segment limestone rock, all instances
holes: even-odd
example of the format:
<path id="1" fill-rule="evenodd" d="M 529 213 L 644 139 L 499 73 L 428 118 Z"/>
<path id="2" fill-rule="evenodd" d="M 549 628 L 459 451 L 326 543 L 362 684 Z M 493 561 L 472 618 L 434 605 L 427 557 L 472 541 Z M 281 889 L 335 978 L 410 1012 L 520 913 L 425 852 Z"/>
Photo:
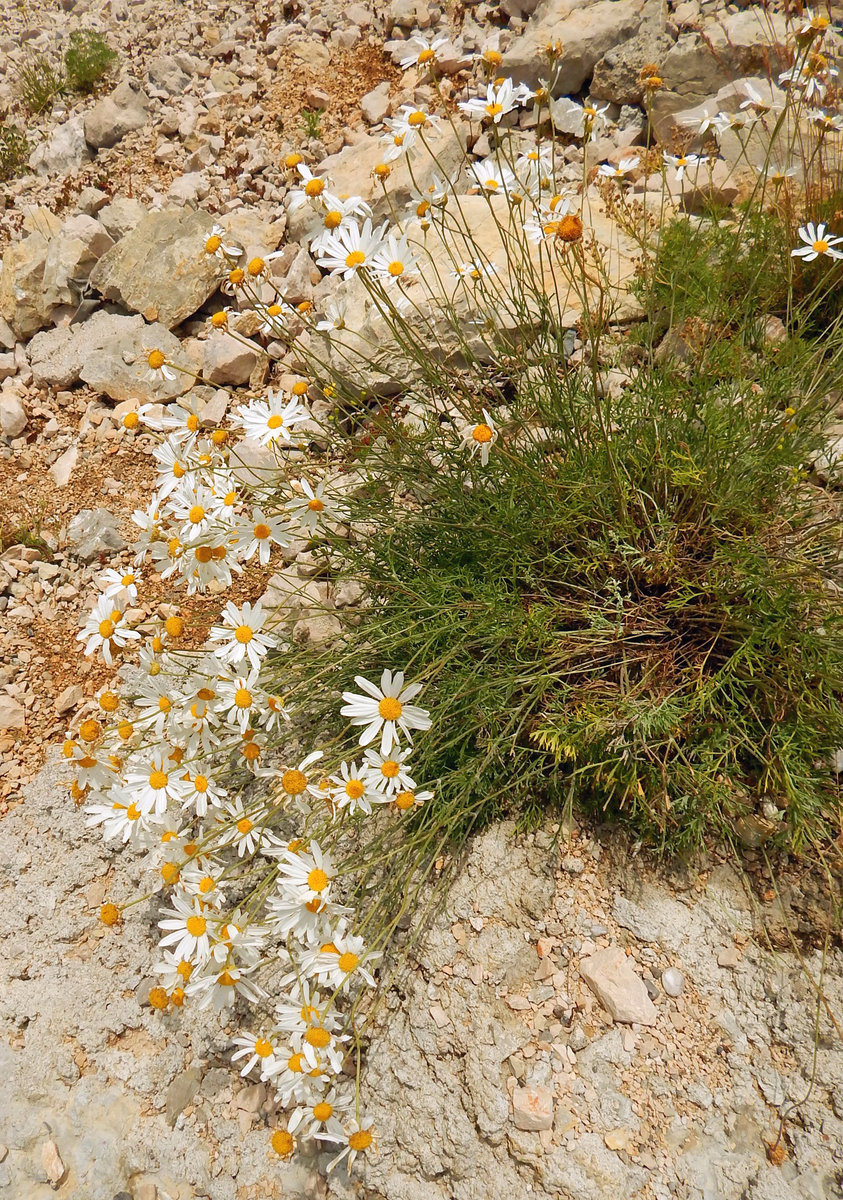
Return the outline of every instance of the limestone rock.
<path id="1" fill-rule="evenodd" d="M 150 62 L 147 69 L 147 75 L 153 87 L 169 96 L 174 96 L 182 94 L 190 83 L 190 76 L 185 72 L 177 59 L 170 55 L 165 55 Z"/>
<path id="2" fill-rule="evenodd" d="M 392 206 L 400 212 L 408 202 L 416 185 L 423 191 L 431 182 L 434 174 L 456 179 L 461 175 L 464 153 L 458 137 L 449 124 L 437 134 L 431 134 L 427 140 L 431 152 L 422 154 L 413 164 L 412 178 L 406 161 L 398 160 L 392 164 L 392 171 L 388 181 L 389 198 L 384 196 L 383 187 L 372 175 L 375 166 L 383 161 L 384 146 L 378 137 L 368 135 L 319 163 L 319 174 L 329 176 L 339 194 L 359 195 L 371 206 L 376 220 L 390 216 Z M 288 215 L 290 240 L 299 240 L 310 215 L 306 206 Z"/>
<path id="3" fill-rule="evenodd" d="M 56 715 L 63 716 L 80 705 L 84 699 L 84 694 L 80 685 L 74 684 L 67 687 L 56 697 L 54 706 Z"/>
<path id="4" fill-rule="evenodd" d="M 59 233 L 50 240 L 44 268 L 43 283 L 43 303 L 52 307 L 77 304 L 79 297 L 76 281 L 81 282 L 88 278 L 97 261 L 114 244 L 112 239 L 96 218 L 83 214 L 77 214 L 64 222 Z"/>
<path id="5" fill-rule="evenodd" d="M 165 1107 L 166 1117 L 170 1126 L 174 1126 L 177 1118 L 194 1098 L 198 1092 L 201 1080 L 201 1072 L 196 1068 L 191 1068 L 178 1074 L 170 1084 L 165 1095 Z"/>
<path id="6" fill-rule="evenodd" d="M 389 89 L 389 81 L 385 81 L 364 96 L 361 101 L 361 110 L 365 121 L 371 125 L 378 124 L 390 111 Z"/>
<path id="7" fill-rule="evenodd" d="M 219 277 L 217 260 L 204 252 L 204 244 L 214 223 L 206 212 L 175 207 L 148 214 L 100 259 L 91 276 L 91 284 L 105 299 L 115 301 L 134 312 L 141 313 L 148 321 L 159 321 L 171 329 L 194 313 L 216 289 Z"/>
<path id="8" fill-rule="evenodd" d="M 513 1120 L 516 1128 L 529 1131 L 551 1130 L 553 1123 L 553 1094 L 550 1088 L 542 1086 L 515 1087 L 512 1098 L 513 1104 Z"/>
<path id="9" fill-rule="evenodd" d="M 10 325 L 17 337 L 24 341 L 49 324 L 52 308 L 44 303 L 43 288 L 44 272 L 50 243 L 42 233 L 35 231 L 21 241 L 8 247 L 3 256 L 3 267 L 0 276 L 0 313 Z"/>
<path id="10" fill-rule="evenodd" d="M 41 1162 L 49 1183 L 53 1190 L 58 1190 L 67 1172 L 65 1165 L 61 1159 L 57 1145 L 53 1140 L 49 1140 L 42 1145 Z"/>
<path id="11" fill-rule="evenodd" d="M 118 241 L 135 228 L 146 215 L 147 210 L 139 200 L 126 197 L 117 197 L 101 209 L 98 215 L 100 222 L 114 241 Z"/>
<path id="12" fill-rule="evenodd" d="M 24 432 L 27 424 L 27 417 L 22 401 L 15 391 L 5 387 L 0 393 L 0 429 L 5 436 L 12 438 L 16 438 Z"/>
<path id="13" fill-rule="evenodd" d="M 119 531 L 116 518 L 107 510 L 103 508 L 81 510 L 72 520 L 68 528 L 68 544 L 74 556 L 85 562 L 92 562 L 101 554 L 111 553 L 125 549 L 126 543 Z"/>
<path id="14" fill-rule="evenodd" d="M 614 47 L 635 35 L 639 29 L 644 0 L 595 0 L 591 3 L 580 0 L 541 0 L 521 37 L 516 39 L 504 57 L 503 73 L 512 77 L 515 82 L 524 82 L 533 87 L 549 73 L 544 49 L 550 44 L 561 43 L 562 51 L 554 64 L 551 84 L 553 95 L 571 95 L 578 92 L 591 75 L 596 63 Z"/>
<path id="15" fill-rule="evenodd" d="M 211 337 L 204 344 L 204 356 L 203 375 L 205 379 L 214 384 L 242 385 L 248 382 L 252 371 L 258 361 L 259 347 L 251 345 L 222 333 Z"/>
<path id="16" fill-rule="evenodd" d="M 190 376 L 177 373 L 175 380 L 149 378 L 146 360 L 149 350 L 158 348 L 173 362 L 183 361 L 182 347 L 178 339 L 160 324 L 147 325 L 141 316 L 124 316 L 100 310 L 84 323 L 66 328 L 46 331 L 34 337 L 27 348 L 35 384 L 63 388 L 70 387 L 80 379 L 117 402 L 129 399 L 148 401 L 172 399 L 188 391 L 192 383 Z"/>
<path id="17" fill-rule="evenodd" d="M 26 723 L 26 711 L 20 703 L 7 694 L 0 694 L 0 730 L 24 730 Z"/>
<path id="18" fill-rule="evenodd" d="M 636 1022 L 645 1025 L 653 1025 L 656 1021 L 658 1013 L 650 998 L 644 983 L 631 968 L 622 949 L 618 947 L 610 947 L 598 951 L 591 956 L 582 960 L 579 967 L 581 976 L 615 1020 L 630 1023 Z"/>
<path id="19" fill-rule="evenodd" d="M 73 444 L 50 466 L 50 473 L 56 486 L 60 488 L 67 486 L 72 476 L 78 461 L 78 446 Z"/>
<path id="20" fill-rule="evenodd" d="M 113 92 L 96 103 L 84 116 L 84 133 L 87 144 L 96 149 L 114 147 L 127 133 L 144 127 L 148 118 L 149 99 L 139 85 L 127 80 L 120 83 Z"/>
<path id="21" fill-rule="evenodd" d="M 38 176 L 73 175 L 92 157 L 85 138 L 83 115 L 77 114 L 55 128 L 45 142 L 36 147 L 30 156 L 29 165 Z"/>

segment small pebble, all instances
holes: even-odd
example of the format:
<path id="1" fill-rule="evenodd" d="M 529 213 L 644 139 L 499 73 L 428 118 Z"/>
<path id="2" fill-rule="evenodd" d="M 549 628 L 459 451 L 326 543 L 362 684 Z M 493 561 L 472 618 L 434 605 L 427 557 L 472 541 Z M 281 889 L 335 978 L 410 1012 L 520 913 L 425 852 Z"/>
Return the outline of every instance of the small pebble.
<path id="1" fill-rule="evenodd" d="M 675 997 L 679 996 L 683 992 L 685 982 L 683 973 L 675 967 L 669 967 L 661 974 L 661 983 L 664 990 L 668 995 Z"/>

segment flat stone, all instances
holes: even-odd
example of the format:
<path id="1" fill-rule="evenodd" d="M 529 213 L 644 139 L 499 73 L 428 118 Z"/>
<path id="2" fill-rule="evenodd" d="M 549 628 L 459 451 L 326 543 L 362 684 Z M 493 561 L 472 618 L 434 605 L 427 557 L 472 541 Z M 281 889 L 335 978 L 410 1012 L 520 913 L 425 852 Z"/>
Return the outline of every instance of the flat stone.
<path id="1" fill-rule="evenodd" d="M 194 313 L 217 288 L 220 277 L 218 261 L 204 252 L 204 245 L 213 225 L 212 217 L 204 211 L 174 207 L 148 214 L 100 259 L 90 278 L 90 283 L 105 299 L 114 301 L 152 321 L 157 321 L 171 329 Z"/>
<path id="2" fill-rule="evenodd" d="M 43 285 L 44 273 L 49 247 L 49 240 L 42 232 L 34 231 L 29 236 L 7 248 L 3 255 L 2 271 L 0 275 L 0 313 L 10 325 L 17 338 L 25 340 L 51 323 L 52 307 L 45 303 Z"/>
<path id="3" fill-rule="evenodd" d="M 140 315 L 125 316 L 100 310 L 82 324 L 43 332 L 34 336 L 28 346 L 29 362 L 36 385 L 66 388 L 81 380 L 118 402 L 130 399 L 152 402 L 176 398 L 192 386 L 191 376 L 177 372 L 174 380 L 149 376 L 147 357 L 151 349 L 160 349 L 170 361 L 184 361 L 181 342 L 161 324 L 148 325 Z"/>
<path id="4" fill-rule="evenodd" d="M 29 165 L 38 176 L 69 175 L 75 174 L 92 156 L 85 137 L 83 114 L 76 114 L 53 130 L 46 141 L 37 146 L 30 156 Z"/>
<path id="5" fill-rule="evenodd" d="M 66 1174 L 67 1169 L 60 1156 L 57 1145 L 52 1139 L 43 1144 L 41 1152 L 41 1162 L 49 1183 L 53 1190 L 58 1190 Z"/>
<path id="6" fill-rule="evenodd" d="M 57 487 L 65 487 L 69 482 L 78 461 L 78 446 L 73 444 L 50 466 L 50 473 Z"/>
<path id="7" fill-rule="evenodd" d="M 658 1011 L 650 999 L 643 981 L 631 968 L 626 955 L 620 947 L 610 947 L 599 951 L 580 962 L 579 973 L 603 1005 L 616 1021 L 652 1025 L 657 1021 Z"/>
<path id="8" fill-rule="evenodd" d="M 517 1129 L 528 1131 L 539 1131 L 552 1129 L 553 1124 L 553 1094 L 550 1088 L 543 1086 L 515 1087 L 512 1095 L 513 1111 L 513 1121 Z"/>
<path id="9" fill-rule="evenodd" d="M 178 1116 L 190 1103 L 197 1094 L 201 1081 L 201 1071 L 196 1068 L 191 1068 L 178 1074 L 169 1085 L 165 1094 L 165 1108 L 166 1118 L 170 1126 L 174 1126 Z"/>
<path id="10" fill-rule="evenodd" d="M 211 336 L 204 344 L 203 377 L 210 383 L 220 385 L 224 384 L 237 385 L 248 383 L 251 373 L 258 361 L 260 351 L 257 345 L 249 345 L 224 333 Z"/>
<path id="11" fill-rule="evenodd" d="M 62 716 L 76 708 L 84 700 L 84 693 L 80 685 L 70 685 L 64 689 L 56 699 L 54 707 L 57 715 Z"/>

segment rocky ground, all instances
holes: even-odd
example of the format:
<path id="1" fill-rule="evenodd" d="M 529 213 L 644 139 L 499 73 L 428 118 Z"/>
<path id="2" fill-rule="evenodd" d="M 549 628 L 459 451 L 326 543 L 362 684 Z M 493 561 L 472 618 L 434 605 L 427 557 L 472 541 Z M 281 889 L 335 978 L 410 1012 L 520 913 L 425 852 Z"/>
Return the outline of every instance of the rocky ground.
<path id="1" fill-rule="evenodd" d="M 0 301 L 0 783 L 3 951 L 0 1185 L 20 1200 L 54 1195 L 83 1200 L 365 1195 L 370 1200 L 458 1200 L 529 1196 L 823 1197 L 841 1194 L 843 965 L 837 950 L 822 958 L 810 939 L 823 924 L 815 910 L 753 910 L 741 881 L 724 865 L 691 882 L 622 867 L 586 835 L 561 851 L 533 838 L 508 857 L 510 830 L 493 830 L 477 844 L 415 966 L 388 999 L 363 1077 L 367 1104 L 380 1132 L 380 1156 L 366 1168 L 364 1191 L 336 1177 L 328 1189 L 315 1164 L 282 1167 L 267 1148 L 272 1103 L 261 1086 L 244 1086 L 226 1063 L 231 1033 L 209 1018 L 161 1017 L 147 1008 L 153 909 L 137 905 L 116 934 L 94 921 L 99 902 L 133 895 L 143 864 L 106 853 L 68 801 L 54 747 L 110 673 L 78 655 L 74 636 L 102 569 L 128 561 L 132 511 L 151 497 L 153 473 L 145 437 L 123 429 L 122 416 L 141 402 L 188 394 L 210 424 L 221 420 L 233 394 L 247 395 L 291 367 L 246 320 L 240 331 L 255 349 L 209 333 L 207 317 L 229 299 L 197 249 L 217 221 L 252 254 L 282 249 L 272 275 L 291 303 L 327 295 L 284 205 L 290 179 L 281 159 L 291 149 L 353 191 L 375 197 L 369 170 L 379 158 L 383 118 L 404 103 L 432 100 L 430 81 L 396 66 L 414 29 L 445 38 L 443 94 L 457 98 L 471 79 L 471 55 L 488 44 L 502 50 L 506 72 L 535 84 L 542 47 L 562 40 L 558 95 L 589 95 L 609 105 L 605 130 L 588 155 L 615 163 L 641 140 L 644 125 L 638 70 L 658 61 L 666 84 L 653 113 L 658 134 L 671 147 L 689 113 L 739 108 L 741 79 L 762 84 L 783 54 L 784 18 L 776 8 L 656 0 L 516 0 L 447 7 L 430 2 L 241 4 L 156 0 L 33 0 L 0 12 L 0 118 L 25 128 L 31 147 L 29 172 L 2 185 Z M 74 29 L 100 29 L 120 55 L 115 75 L 92 97 L 65 96 L 38 118 L 22 112 L 20 70 L 34 52 L 59 60 Z M 144 378 L 144 353 L 154 345 L 204 375 L 200 386 L 180 376 L 167 395 Z M 723 163 L 707 182 L 726 203 L 740 194 L 741 154 L 725 139 Z M 310 571 L 306 553 L 294 546 L 288 565 L 273 561 L 276 595 Z M 137 622 L 177 598 L 153 575 Z M 765 948 L 763 932 L 790 915 L 801 937 L 796 949 L 784 935 Z M 214 596 L 191 602 L 197 638 L 214 617 Z M 271 572 L 255 570 L 240 584 L 240 599 L 262 595 Z M 571 181 L 583 177 L 582 148 L 563 149 Z M 691 208 L 700 197 L 677 184 L 675 201 Z"/>

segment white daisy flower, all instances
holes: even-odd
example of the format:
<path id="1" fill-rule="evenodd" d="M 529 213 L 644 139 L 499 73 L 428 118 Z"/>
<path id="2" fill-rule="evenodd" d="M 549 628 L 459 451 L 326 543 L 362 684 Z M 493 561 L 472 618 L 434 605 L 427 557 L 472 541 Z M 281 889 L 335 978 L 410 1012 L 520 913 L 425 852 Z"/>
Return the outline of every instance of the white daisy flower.
<path id="1" fill-rule="evenodd" d="M 331 949 L 321 949 L 313 962 L 312 973 L 320 984 L 328 986 L 333 991 L 346 991 L 349 987 L 362 981 L 371 987 L 375 987 L 375 980 L 370 970 L 383 958 L 380 952 L 367 951 L 362 937 L 347 935 L 333 937 Z"/>
<path id="2" fill-rule="evenodd" d="M 313 839 L 309 844 L 309 850 L 300 849 L 295 852 L 286 849 L 280 852 L 279 879 L 279 886 L 283 886 L 288 895 L 300 896 L 306 901 L 321 901 L 329 897 L 331 885 L 336 876 L 336 871 L 331 858 L 327 853 L 323 853 L 318 843 Z"/>
<path id="3" fill-rule="evenodd" d="M 330 776 L 330 796 L 337 811 L 347 810 L 352 817 L 359 811 L 371 816 L 373 803 L 383 803 L 388 799 L 375 787 L 375 781 L 367 765 L 360 763 L 348 763 L 343 760 L 338 773 Z"/>
<path id="4" fill-rule="evenodd" d="M 210 955 L 210 945 L 207 919 L 201 901 L 197 898 L 177 893 L 172 896 L 172 908 L 164 910 L 164 919 L 158 922 L 159 927 L 167 932 L 158 945 L 162 948 L 172 946 L 174 955 L 181 959 L 186 959 L 195 964 L 206 961 Z"/>
<path id="5" fill-rule="evenodd" d="M 364 754 L 376 788 L 390 798 L 398 791 L 415 789 L 416 783 L 406 770 L 406 762 L 412 753 L 411 749 L 400 749 L 394 748 L 386 755 L 374 749 L 367 749 Z"/>
<path id="6" fill-rule="evenodd" d="M 274 395 L 270 390 L 265 401 L 252 401 L 247 405 L 237 408 L 237 422 L 244 430 L 245 436 L 258 441 L 262 445 L 271 445 L 277 442 L 294 442 L 296 436 L 294 432 L 294 426 L 308 419 L 308 413 L 303 407 L 298 397 L 287 399 L 279 392 Z"/>
<path id="7" fill-rule="evenodd" d="M 245 1031 L 240 1036 L 233 1039 L 233 1044 L 239 1048 L 231 1057 L 231 1062 L 236 1062 L 240 1059 L 247 1059 L 240 1072 L 241 1077 L 247 1076 L 254 1066 L 258 1065 L 260 1069 L 260 1078 L 262 1082 L 270 1078 L 266 1071 L 274 1065 L 277 1060 L 278 1050 L 272 1039 Z"/>
<path id="8" fill-rule="evenodd" d="M 484 192 L 488 194 L 505 194 L 516 189 L 517 183 L 515 175 L 506 165 L 502 165 L 493 158 L 487 158 L 481 162 L 470 164 L 467 169 L 473 180 L 480 188 Z"/>
<path id="9" fill-rule="evenodd" d="M 361 1119 L 353 1119 L 345 1126 L 343 1150 L 328 1164 L 327 1173 L 331 1173 L 347 1156 L 348 1164 L 349 1173 L 357 1156 L 366 1152 L 372 1145 L 374 1141 L 374 1135 L 372 1131 L 373 1119 L 365 1117 Z M 322 1136 L 318 1132 L 314 1139 L 323 1140 Z M 333 1140 L 331 1137 L 324 1140 Z"/>
<path id="10" fill-rule="evenodd" d="M 344 1130 L 335 1113 L 348 1107 L 350 1102 L 349 1096 L 332 1088 L 312 1104 L 295 1107 L 288 1120 L 288 1132 L 292 1134 L 298 1132 L 300 1137 L 312 1138 L 318 1133 L 322 1134 L 322 1139 L 337 1142 L 344 1141 Z"/>
<path id="11" fill-rule="evenodd" d="M 91 657 L 98 649 L 107 665 L 112 666 L 114 651 L 124 648 L 129 641 L 140 640 L 140 635 L 126 625 L 120 600 L 105 595 L 100 598 L 92 611 L 85 619 L 83 627 L 77 635 L 76 640 L 85 643 L 85 655 Z"/>
<path id="12" fill-rule="evenodd" d="M 381 248 L 388 223 L 385 222 L 374 230 L 371 219 L 367 218 L 361 227 L 357 222 L 350 222 L 322 239 L 317 264 L 335 274 L 340 274 L 345 279 L 351 279 L 357 270 L 370 266 L 374 256 Z"/>
<path id="13" fill-rule="evenodd" d="M 428 711 L 409 703 L 422 689 L 422 684 L 404 684 L 404 672 L 385 669 L 381 675 L 380 687 L 361 676 L 355 676 L 355 682 L 366 694 L 344 692 L 342 698 L 347 703 L 340 709 L 341 715 L 349 717 L 353 726 L 365 726 L 358 743 L 365 747 L 381 734 L 380 750 L 386 755 L 399 741 L 399 729 L 412 745 L 411 730 L 426 730 L 430 728 L 431 720 Z"/>
<path id="14" fill-rule="evenodd" d="M 603 178 L 622 179 L 632 170 L 639 165 L 640 159 L 638 155 L 634 156 L 628 156 L 621 159 L 616 167 L 609 163 L 602 163 L 598 169 L 598 175 Z"/>
<path id="15" fill-rule="evenodd" d="M 497 124 L 510 112 L 533 97 L 534 93 L 528 89 L 514 87 L 511 79 L 505 79 L 487 84 L 486 95 L 473 98 L 459 104 L 460 109 L 472 119 L 482 120 L 487 119 Z"/>
<path id="16" fill-rule="evenodd" d="M 310 767 L 323 758 L 323 752 L 318 749 L 308 754 L 294 767 L 282 767 L 272 773 L 278 782 L 280 794 L 279 799 L 281 803 L 288 800 L 297 805 L 301 805 L 307 796 L 321 797 L 323 794 L 309 773 Z"/>
<path id="17" fill-rule="evenodd" d="M 825 256 L 835 259 L 843 259 L 843 251 L 834 248 L 843 242 L 843 237 L 829 235 L 826 224 L 808 223 L 798 229 L 798 236 L 804 244 L 792 250 L 791 256 L 802 258 L 805 262 L 810 262 L 821 256 Z"/>
<path id="18" fill-rule="evenodd" d="M 224 805 L 227 815 L 224 819 L 226 830 L 224 837 L 225 843 L 235 846 L 239 858 L 245 855 L 253 856 L 259 851 L 275 850 L 283 843 L 264 825 L 259 823 L 246 814 L 242 804 L 238 802 Z"/>
<path id="19" fill-rule="evenodd" d="M 276 639 L 271 635 L 260 632 L 267 617 L 259 600 L 254 606 L 246 601 L 239 609 L 229 600 L 222 612 L 223 625 L 212 626 L 208 641 L 218 644 L 211 647 L 214 657 L 232 667 L 237 666 L 246 658 L 254 671 L 258 670 L 269 649 L 274 646 Z"/>
<path id="20" fill-rule="evenodd" d="M 488 465 L 490 448 L 498 436 L 498 431 L 488 411 L 484 407 L 482 411 L 483 421 L 476 423 L 471 423 L 465 426 L 462 431 L 462 437 L 466 446 L 470 448 L 470 453 L 472 457 L 479 452 L 482 466 Z"/>
<path id="21" fill-rule="evenodd" d="M 138 589 L 138 584 L 142 582 L 141 576 L 137 571 L 129 570 L 124 572 L 113 569 L 107 569 L 99 579 L 99 585 L 104 596 L 111 598 L 120 598 L 125 605 L 133 604 L 137 601 Z"/>
<path id="22" fill-rule="evenodd" d="M 372 257 L 370 265 L 373 274 L 385 280 L 394 280 L 419 273 L 419 260 L 413 253 L 406 238 L 390 234 Z"/>
<path id="23" fill-rule="evenodd" d="M 693 154 L 673 156 L 664 152 L 663 158 L 666 165 L 670 165 L 675 169 L 677 181 L 681 182 L 684 178 L 686 170 L 694 169 L 695 178 L 701 166 L 709 161 L 708 156 L 702 156 Z"/>
<path id="24" fill-rule="evenodd" d="M 430 67 L 435 61 L 437 51 L 448 44 L 448 39 L 443 37 L 432 39 L 416 34 L 405 43 L 404 55 L 399 61 L 399 65 L 404 71 L 414 67 Z"/>

